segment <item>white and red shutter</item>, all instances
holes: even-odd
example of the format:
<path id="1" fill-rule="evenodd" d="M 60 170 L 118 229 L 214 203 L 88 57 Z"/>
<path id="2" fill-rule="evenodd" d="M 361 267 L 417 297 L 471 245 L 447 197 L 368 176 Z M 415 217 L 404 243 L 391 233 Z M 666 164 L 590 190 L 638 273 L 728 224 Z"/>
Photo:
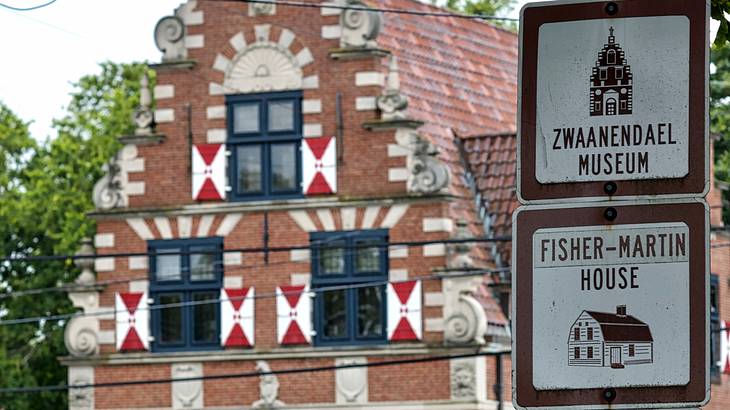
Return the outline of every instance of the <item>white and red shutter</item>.
<path id="1" fill-rule="evenodd" d="M 422 287 L 420 281 L 390 282 L 387 288 L 388 336 L 388 340 L 393 341 L 399 341 L 422 340 Z"/>
<path id="2" fill-rule="evenodd" d="M 221 289 L 221 344 L 225 347 L 250 347 L 254 346 L 254 287 L 247 287 L 240 289 L 225 288 Z"/>
<path id="3" fill-rule="evenodd" d="M 147 296 L 147 292 L 138 292 L 136 293 L 116 293 L 115 300 L 116 322 L 116 345 L 117 351 L 125 352 L 149 350 L 149 312 Z"/>
<path id="4" fill-rule="evenodd" d="M 727 326 L 730 326 L 730 321 L 720 321 L 721 328 L 720 335 L 720 358 L 718 364 L 720 371 L 725 374 L 730 374 L 730 331 Z"/>
<path id="5" fill-rule="evenodd" d="M 303 188 L 305 195 L 312 195 L 333 194 L 337 192 L 337 177 L 336 172 L 337 168 L 336 137 L 327 136 L 329 137 L 304 138 L 302 146 L 302 178 Z"/>
<path id="6" fill-rule="evenodd" d="M 276 295 L 277 307 L 277 335 L 278 343 L 282 345 L 302 345 L 311 343 L 312 322 L 311 315 L 311 300 L 308 286 L 303 285 L 301 286 L 283 286 L 277 287 Z"/>
<path id="7" fill-rule="evenodd" d="M 197 144 L 192 147 L 192 195 L 194 200 L 201 201 L 223 200 L 225 198 L 226 178 L 225 170 L 226 164 L 226 150 L 224 144 Z"/>

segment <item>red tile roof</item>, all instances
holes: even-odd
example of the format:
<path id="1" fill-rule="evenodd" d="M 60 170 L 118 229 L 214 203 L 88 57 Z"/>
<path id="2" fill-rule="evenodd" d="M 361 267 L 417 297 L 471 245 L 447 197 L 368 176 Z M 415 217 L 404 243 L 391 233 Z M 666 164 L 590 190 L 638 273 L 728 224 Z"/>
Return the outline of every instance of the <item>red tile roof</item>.
<path id="1" fill-rule="evenodd" d="M 463 178 L 465 171 L 455 141 L 456 135 L 462 136 L 491 134 L 513 135 L 516 128 L 518 50 L 517 34 L 480 20 L 421 16 L 385 13 L 383 28 L 378 38 L 379 47 L 390 50 L 397 58 L 400 72 L 401 90 L 409 99 L 408 116 L 426 122 L 418 131 L 439 148 L 440 158 L 448 164 L 452 173 L 451 194 L 464 199 L 453 202 L 451 208 L 453 218 L 467 220 L 475 237 L 485 235 L 473 195 Z M 502 138 L 466 138 L 466 148 L 490 212 L 495 218 L 493 235 L 510 235 L 510 216 L 516 205 L 514 193 L 514 136 Z M 442 9 L 413 0 L 381 0 L 376 3 L 381 7 L 425 11 L 443 11 Z M 490 247 L 482 248 L 476 258 L 481 262 L 494 262 Z M 508 265 L 509 261 L 508 246 L 501 246 L 499 251 Z"/>

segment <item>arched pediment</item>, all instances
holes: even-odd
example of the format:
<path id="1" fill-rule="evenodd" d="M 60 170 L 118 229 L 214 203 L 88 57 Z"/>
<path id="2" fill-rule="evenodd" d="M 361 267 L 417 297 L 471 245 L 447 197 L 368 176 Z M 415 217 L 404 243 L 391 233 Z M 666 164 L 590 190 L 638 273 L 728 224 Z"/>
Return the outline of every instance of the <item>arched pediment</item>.
<path id="1" fill-rule="evenodd" d="M 279 44 L 268 41 L 259 41 L 245 47 L 236 54 L 225 74 L 224 84 L 225 90 L 234 90 L 238 92 L 259 92 L 301 89 L 303 73 L 296 57 L 290 51 Z"/>

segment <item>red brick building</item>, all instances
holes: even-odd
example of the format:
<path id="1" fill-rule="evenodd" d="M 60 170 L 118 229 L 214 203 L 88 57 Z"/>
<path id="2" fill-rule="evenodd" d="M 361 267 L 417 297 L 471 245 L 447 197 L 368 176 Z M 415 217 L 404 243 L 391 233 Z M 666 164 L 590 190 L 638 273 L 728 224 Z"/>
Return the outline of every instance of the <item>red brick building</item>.
<path id="1" fill-rule="evenodd" d="M 110 163 L 109 172 L 94 188 L 96 223 L 94 275 L 88 262 L 70 298 L 89 315 L 70 320 L 65 336 L 70 355 L 61 359 L 73 384 L 202 377 L 191 381 L 71 390 L 71 409 L 160 408 L 296 408 L 481 409 L 498 408 L 497 391 L 510 407 L 509 360 L 491 356 L 228 379 L 204 379 L 215 375 L 417 359 L 509 349 L 509 247 L 506 242 L 448 243 L 444 240 L 509 235 L 514 198 L 514 157 L 517 62 L 517 35 L 490 24 L 474 20 L 276 4 L 190 0 L 158 23 L 154 36 L 162 54 L 152 95 L 143 92 L 135 135 L 119 137 L 124 145 Z M 384 8 L 429 11 L 439 10 L 412 0 L 390 0 L 371 3 Z M 362 3 L 339 0 L 321 5 L 340 6 Z"/>
<path id="2" fill-rule="evenodd" d="M 509 242 L 443 243 L 451 239 L 510 236 L 515 197 L 515 133 L 517 70 L 517 35 L 479 20 L 336 9 L 361 2 L 339 0 L 303 9 L 277 4 L 190 0 L 156 26 L 155 39 L 162 52 L 152 96 L 143 95 L 135 135 L 120 137 L 124 145 L 95 189 L 96 254 L 115 254 L 87 264 L 70 299 L 88 315 L 70 320 L 66 331 L 68 382 L 74 384 L 157 380 L 359 364 L 509 350 Z M 510 361 L 490 356 L 268 376 L 78 389 L 70 391 L 70 409 L 286 408 L 483 409 L 511 408 Z M 719 191 L 713 188 L 709 196 L 713 228 L 713 318 L 718 328 L 730 317 L 730 303 L 723 303 L 730 277 L 730 238 L 723 230 Z M 730 400 L 725 334 L 714 332 L 712 409 L 723 409 Z M 413 0 L 385 0 L 367 3 L 392 10 L 440 11 Z"/>

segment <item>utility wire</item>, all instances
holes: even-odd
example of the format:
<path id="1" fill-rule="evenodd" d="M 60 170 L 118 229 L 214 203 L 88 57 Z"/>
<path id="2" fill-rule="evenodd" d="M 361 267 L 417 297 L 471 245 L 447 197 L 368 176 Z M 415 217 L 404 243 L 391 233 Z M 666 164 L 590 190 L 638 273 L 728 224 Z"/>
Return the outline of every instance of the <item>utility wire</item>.
<path id="1" fill-rule="evenodd" d="M 256 294 L 248 297 L 252 299 L 263 299 L 274 298 L 280 295 L 286 296 L 291 295 L 299 295 L 305 293 L 323 293 L 323 292 L 385 286 L 390 283 L 401 283 L 419 280 L 425 281 L 468 276 L 473 276 L 481 274 L 490 274 L 509 270 L 505 268 L 502 270 L 485 270 L 479 269 L 453 274 L 442 274 L 416 277 L 402 281 L 373 281 L 354 284 L 326 286 L 321 287 L 311 288 L 306 292 L 298 291 L 283 292 L 279 294 L 273 292 Z M 0 320 L 0 326 L 17 325 L 22 324 L 35 323 L 45 321 L 60 321 L 74 318 L 104 316 L 115 315 L 118 313 L 126 313 L 127 310 L 108 309 L 91 312 L 77 312 L 73 313 Z M 236 301 L 245 299 L 245 297 L 234 297 L 232 298 L 221 298 L 164 304 L 149 305 L 145 308 L 137 308 L 136 311 L 150 310 L 150 311 L 190 306 L 195 306 L 211 304 L 217 304 L 227 301 Z"/>
<path id="2" fill-rule="evenodd" d="M 380 8 L 356 5 L 343 5 L 316 3 L 311 3 L 295 1 L 275 0 L 277 1 L 267 0 L 214 0 L 220 2 L 235 2 L 252 3 L 273 4 L 279 6 L 285 6 L 305 8 L 323 8 L 345 10 L 351 10 L 397 14 L 434 17 L 446 17 L 463 19 L 467 19 L 507 21 L 519 21 L 519 19 L 507 17 L 503 17 L 479 14 L 458 13 L 450 12 L 436 12 L 400 9 L 386 8 Z"/>
<path id="3" fill-rule="evenodd" d="M 362 363 L 298 368 L 289 368 L 264 372 L 243 372 L 180 378 L 169 378 L 145 380 L 134 380 L 70 385 L 66 384 L 26 387 L 16 387 L 0 388 L 0 394 L 36 393 L 56 391 L 79 390 L 90 388 L 102 388 L 138 385 L 164 384 L 176 382 L 183 382 L 209 380 L 216 380 L 259 377 L 269 375 L 282 375 L 331 371 L 356 368 L 366 368 L 441 361 L 484 356 L 498 356 L 511 353 L 509 350 L 490 352 L 481 352 L 453 355 L 444 355 L 405 359 L 390 360 L 379 362 Z"/>
<path id="4" fill-rule="evenodd" d="M 47 2 L 39 5 L 28 7 L 17 7 L 9 5 L 4 3 L 0 3 L 0 7 L 1 7 L 15 11 L 30 11 L 35 10 L 49 6 L 57 1 L 58 0 L 51 0 Z"/>
<path id="5" fill-rule="evenodd" d="M 241 252 L 244 253 L 287 252 L 294 250 L 309 250 L 319 246 L 316 241 L 307 245 L 268 247 L 238 248 L 230 248 L 218 250 L 208 250 L 161 252 L 125 252 L 85 255 L 70 255 L 72 254 L 49 255 L 5 256 L 1 258 L 3 262 L 44 261 L 60 261 L 84 259 L 91 259 L 117 257 L 149 256 L 166 255 L 212 254 Z M 497 236 L 493 237 L 479 237 L 460 239 L 447 239 L 416 241 L 391 242 L 378 244 L 368 243 L 364 243 L 351 245 L 337 246 L 337 248 L 369 248 L 376 247 L 383 248 L 409 246 L 418 246 L 434 244 L 447 244 L 505 242 L 511 241 L 511 236 Z M 330 247 L 326 245 L 322 247 Z"/>

